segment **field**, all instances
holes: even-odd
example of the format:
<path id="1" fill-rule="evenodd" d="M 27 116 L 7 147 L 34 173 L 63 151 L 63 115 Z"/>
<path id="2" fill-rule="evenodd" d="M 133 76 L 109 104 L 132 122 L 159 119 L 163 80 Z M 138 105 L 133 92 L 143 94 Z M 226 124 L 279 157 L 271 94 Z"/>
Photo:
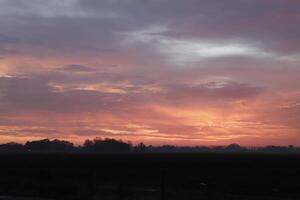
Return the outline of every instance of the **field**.
<path id="1" fill-rule="evenodd" d="M 300 199 L 300 156 L 276 155 L 232 154 L 105 154 L 72 154 L 0 154 L 0 196 L 39 197 L 53 199 L 128 199 L 154 200 L 165 199 L 169 200 L 220 199 L 263 199 Z"/>

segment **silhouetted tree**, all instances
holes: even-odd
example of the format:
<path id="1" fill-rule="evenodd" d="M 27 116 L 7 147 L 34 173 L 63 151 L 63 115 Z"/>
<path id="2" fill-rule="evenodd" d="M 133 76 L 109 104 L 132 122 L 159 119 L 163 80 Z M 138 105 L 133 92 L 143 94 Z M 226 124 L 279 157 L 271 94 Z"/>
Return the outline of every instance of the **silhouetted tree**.
<path id="1" fill-rule="evenodd" d="M 25 151 L 25 147 L 21 144 L 16 143 L 12 142 L 4 144 L 0 144 L 0 152 L 23 152 Z"/>
<path id="2" fill-rule="evenodd" d="M 266 146 L 266 147 L 260 149 L 260 151 L 268 153 L 283 153 L 288 152 L 291 150 L 287 147 L 279 146 L 275 146 L 271 145 L 270 146 Z"/>
<path id="3" fill-rule="evenodd" d="M 142 142 L 140 143 L 134 147 L 134 152 L 137 153 L 145 153 L 147 150 L 147 146 L 143 143 Z"/>
<path id="4" fill-rule="evenodd" d="M 223 146 L 214 146 L 211 150 L 214 152 L 224 152 L 225 151 L 225 147 Z"/>
<path id="5" fill-rule="evenodd" d="M 168 145 L 158 146 L 151 146 L 153 145 L 146 146 L 143 142 L 137 144 L 134 148 L 131 142 L 123 142 L 122 140 L 118 140 L 110 138 L 100 139 L 102 138 L 96 138 L 92 140 L 87 139 L 82 146 L 76 147 L 70 142 L 56 139 L 52 140 L 46 139 L 34 141 L 29 141 L 24 145 L 12 142 L 4 144 L 0 144 L 0 152 L 57 152 L 81 152 L 79 151 L 87 152 L 110 153 L 130 153 L 128 152 L 142 153 L 146 152 L 153 153 L 205 153 L 209 152 L 216 153 L 236 153 L 234 152 L 241 153 L 247 152 L 250 153 L 273 153 L 280 154 L 284 153 L 295 154 L 300 154 L 300 148 L 291 145 L 287 146 L 277 146 L 255 147 L 249 147 L 245 148 L 237 144 L 231 144 L 227 146 L 223 146 L 207 147 L 204 146 L 184 147 Z"/>
<path id="6" fill-rule="evenodd" d="M 42 140 L 26 142 L 25 146 L 28 151 L 37 152 L 63 152 L 70 151 L 74 150 L 74 146 L 71 142 L 60 140 L 55 139 L 55 140 L 44 139 Z"/>
<path id="7" fill-rule="evenodd" d="M 235 152 L 241 152 L 246 151 L 246 148 L 244 148 L 237 144 L 232 144 L 228 145 L 225 149 L 226 151 Z"/>
<path id="8" fill-rule="evenodd" d="M 109 138 L 105 138 L 104 140 L 99 138 L 97 138 L 92 141 L 90 140 L 86 140 L 84 143 L 83 149 L 86 151 L 94 152 L 107 153 L 123 153 L 130 152 L 132 147 L 131 146 L 130 144 L 126 143 L 121 140 L 117 140 Z"/>
<path id="9" fill-rule="evenodd" d="M 95 143 L 91 140 L 87 139 L 87 141 L 86 139 L 83 145 L 84 146 L 82 147 L 87 149 L 93 146 L 94 144 Z"/>

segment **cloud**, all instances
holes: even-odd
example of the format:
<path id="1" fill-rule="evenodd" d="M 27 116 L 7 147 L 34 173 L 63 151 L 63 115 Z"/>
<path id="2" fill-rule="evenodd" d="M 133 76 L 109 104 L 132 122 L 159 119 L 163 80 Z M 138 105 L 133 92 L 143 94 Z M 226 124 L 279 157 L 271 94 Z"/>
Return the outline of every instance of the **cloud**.
<path id="1" fill-rule="evenodd" d="M 55 76 L 49 76 L 46 79 L 44 73 L 41 77 L 39 74 L 33 75 L 6 75 L 0 77 L 0 86 L 1 102 L 4 107 L 9 107 L 15 111 L 21 110 L 25 110 L 33 112 L 38 111 L 48 112 L 53 111 L 60 113 L 75 113 L 108 111 L 115 115 L 118 115 L 129 110 L 136 110 L 149 105 L 179 104 L 186 105 L 195 103 L 198 104 L 202 102 L 205 105 L 210 104 L 218 99 L 218 101 L 228 102 L 238 99 L 247 99 L 252 98 L 260 94 L 264 91 L 261 87 L 247 85 L 243 83 L 223 81 L 189 85 L 185 84 L 151 84 L 123 82 L 107 82 L 103 81 L 89 83 L 82 79 L 75 79 L 70 82 L 54 83 L 57 81 Z M 74 70 L 73 65 L 70 70 Z M 71 76 L 67 74 L 64 76 Z M 78 70 L 76 65 L 76 71 Z"/>
<path id="2" fill-rule="evenodd" d="M 21 42 L 21 40 L 17 38 L 2 34 L 0 34 L 0 44 L 4 45 L 5 44 L 13 44 Z"/>
<path id="3" fill-rule="evenodd" d="M 2 7 L 2 15 L 21 15 L 19 16 L 33 15 L 45 18 L 57 18 L 61 17 L 74 18 L 76 19 L 81 18 L 113 18 L 118 16 L 113 13 L 102 11 L 104 12 L 89 12 L 82 9 L 78 6 L 79 0 L 54 0 L 49 2 L 45 2 L 38 0 L 31 0 L 24 2 L 18 0 L 10 1 L 6 0 L 2 0 L 0 4 Z"/>
<path id="4" fill-rule="evenodd" d="M 128 33 L 127 38 L 127 42 L 132 43 L 138 43 L 138 42 L 153 46 L 157 51 L 167 56 L 172 63 L 181 65 L 190 62 L 195 62 L 200 61 L 204 59 L 216 58 L 245 56 L 245 57 L 274 59 L 278 57 L 278 56 L 271 52 L 267 52 L 259 47 L 257 47 L 252 44 L 244 44 L 239 41 L 214 40 L 214 41 L 180 39 L 170 38 L 166 32 L 170 31 L 167 27 L 151 26 L 139 31 L 135 31 Z"/>
<path id="5" fill-rule="evenodd" d="M 42 127 L 46 130 L 57 130 L 59 135 L 76 139 L 83 137 L 84 133 L 80 134 L 75 130 L 101 131 L 109 136 L 119 131 L 118 137 L 131 138 L 137 137 L 160 144 L 168 140 L 168 135 L 174 143 L 185 141 L 220 143 L 230 141 L 242 141 L 248 144 L 254 144 L 260 138 L 261 143 L 283 139 L 292 142 L 297 138 L 299 115 L 298 109 L 299 95 L 299 57 L 300 53 L 299 42 L 299 2 L 276 0 L 271 1 L 247 0 L 241 3 L 237 0 L 220 1 L 216 0 L 205 1 L 187 0 L 155 0 L 151 1 L 129 0 L 124 1 L 106 0 L 55 0 L 47 2 L 40 0 L 1 0 L 0 5 L 0 121 L 2 132 L 13 133 L 9 130 L 30 130 L 35 127 Z M 128 128 L 128 124 L 135 124 L 135 128 Z M 36 134 L 28 131 L 28 137 Z M 123 137 L 121 131 L 129 132 Z M 45 131 L 42 135 L 52 134 Z"/>
<path id="6" fill-rule="evenodd" d="M 92 72 L 97 70 L 86 66 L 77 64 L 72 64 L 74 65 L 68 65 L 64 67 L 60 68 L 57 69 L 63 71 L 78 72 Z"/>
<path id="7" fill-rule="evenodd" d="M 297 24 L 298 16 L 296 8 L 298 3 L 293 1 L 288 4 L 278 0 L 270 2 L 252 1 L 247 1 L 242 5 L 233 0 L 227 2 L 211 1 L 198 2 L 193 0 L 189 0 L 184 3 L 180 0 L 173 1 L 165 0 L 160 2 L 152 1 L 145 4 L 135 0 L 130 0 L 125 2 L 107 1 L 98 2 L 91 0 L 87 1 L 77 0 L 55 1 L 47 3 L 36 0 L 22 1 L 16 0 L 6 1 L 1 1 L 1 16 L 0 20 L 1 38 L 9 45 L 4 49 L 22 52 L 22 56 L 5 56 L 6 60 L 24 70 L 24 65 L 43 65 L 47 68 L 47 62 L 56 65 L 71 65 L 75 62 L 85 66 L 118 66 L 123 69 L 136 69 L 144 71 L 154 67 L 158 68 L 174 66 L 189 67 L 202 67 L 208 65 L 214 65 L 216 59 L 230 61 L 246 59 L 263 63 L 284 61 L 288 65 L 297 64 L 299 55 L 298 40 L 297 34 L 300 30 L 293 24 Z M 136 41 L 129 44 L 128 39 Z M 246 63 L 237 63 L 243 65 Z"/>
<path id="8" fill-rule="evenodd" d="M 195 103 L 199 105 L 202 102 L 204 102 L 204 105 L 208 103 L 208 104 L 217 102 L 221 102 L 225 103 L 237 99 L 247 99 L 255 97 L 263 92 L 265 88 L 254 86 L 250 86 L 246 84 L 242 83 L 234 82 L 210 82 L 196 85 L 170 85 L 168 86 L 165 94 L 165 98 L 172 102 L 176 102 L 180 104 L 191 104 Z"/>

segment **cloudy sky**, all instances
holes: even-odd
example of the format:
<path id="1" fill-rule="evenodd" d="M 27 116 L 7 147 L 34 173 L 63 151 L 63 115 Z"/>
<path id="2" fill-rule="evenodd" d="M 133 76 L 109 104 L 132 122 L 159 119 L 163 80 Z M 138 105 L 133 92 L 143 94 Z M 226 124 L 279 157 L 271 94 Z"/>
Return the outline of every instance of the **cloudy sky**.
<path id="1" fill-rule="evenodd" d="M 142 141 L 147 144 L 204 145 L 216 145 L 234 143 L 255 146 L 272 144 L 277 145 L 300 144 L 300 2 L 293 0 L 145 0 L 7 0 L 0 0 L 0 143 L 12 141 L 18 142 L 46 138 L 66 139 L 79 144 L 86 138 L 103 137 L 112 137 L 136 143 Z"/>

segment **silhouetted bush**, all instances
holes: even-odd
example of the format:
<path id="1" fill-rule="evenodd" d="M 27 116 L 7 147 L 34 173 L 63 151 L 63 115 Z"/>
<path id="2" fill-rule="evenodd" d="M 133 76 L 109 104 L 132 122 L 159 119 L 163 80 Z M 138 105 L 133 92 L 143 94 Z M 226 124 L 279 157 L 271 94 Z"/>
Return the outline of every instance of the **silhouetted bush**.
<path id="1" fill-rule="evenodd" d="M 55 139 L 55 140 L 44 139 L 42 140 L 26 142 L 25 147 L 28 151 L 35 152 L 65 152 L 72 151 L 74 150 L 74 146 L 71 142 L 59 140 Z"/>
<path id="2" fill-rule="evenodd" d="M 102 139 L 97 138 L 92 141 L 90 140 L 86 140 L 84 143 L 83 149 L 86 151 L 92 152 L 111 153 L 127 153 L 131 151 L 132 147 L 130 144 L 126 143 L 121 140 L 117 140 L 108 138 Z"/>
<path id="3" fill-rule="evenodd" d="M 82 146 L 74 146 L 71 142 L 57 139 L 52 140 L 46 139 L 34 141 L 28 141 L 24 145 L 12 142 L 4 144 L 0 144 L 0 152 L 68 152 L 83 152 L 106 153 L 127 153 L 131 152 L 136 153 L 254 153 L 277 154 L 300 154 L 300 148 L 291 145 L 287 146 L 277 146 L 255 147 L 243 147 L 237 144 L 231 144 L 227 146 L 216 146 L 212 147 L 198 146 L 183 147 L 170 145 L 156 146 L 151 145 L 147 146 L 142 142 L 134 146 L 129 142 L 125 142 L 111 138 L 107 138 L 103 139 L 99 138 L 95 138 L 94 140 L 86 140 Z"/>
<path id="4" fill-rule="evenodd" d="M 233 152 L 240 152 L 247 151 L 247 149 L 240 146 L 241 145 L 235 144 L 232 144 L 228 145 L 226 148 L 225 146 L 225 150 Z"/>
<path id="5" fill-rule="evenodd" d="M 1 144 L 0 145 L 0 152 L 23 152 L 25 151 L 25 147 L 21 144 L 16 143 L 12 142 L 11 143 Z"/>
<path id="6" fill-rule="evenodd" d="M 147 146 L 143 143 L 139 143 L 138 145 L 134 147 L 134 152 L 137 153 L 145 153 L 147 150 Z"/>

